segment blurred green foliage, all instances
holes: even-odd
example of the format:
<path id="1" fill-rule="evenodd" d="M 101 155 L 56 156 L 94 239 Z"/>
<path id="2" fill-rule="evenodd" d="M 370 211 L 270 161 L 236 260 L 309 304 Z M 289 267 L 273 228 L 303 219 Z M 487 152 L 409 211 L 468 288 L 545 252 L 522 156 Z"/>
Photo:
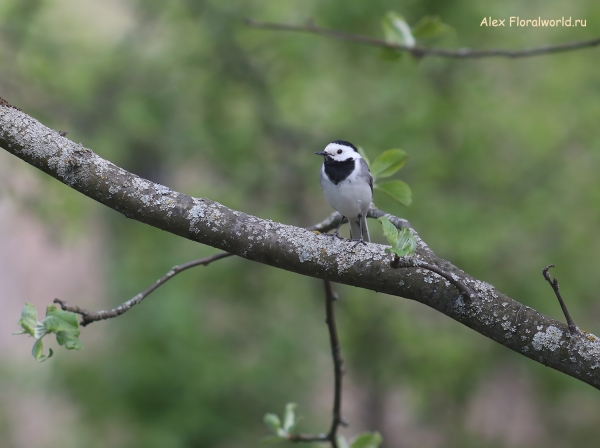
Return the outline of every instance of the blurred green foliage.
<path id="1" fill-rule="evenodd" d="M 412 25 L 426 15 L 438 16 L 456 31 L 436 40 L 436 46 L 522 48 L 589 38 L 600 35 L 600 3 L 588 0 L 526 4 L 516 1 L 481 4 L 464 0 L 407 2 L 286 1 L 118 1 L 4 0 L 0 5 L 0 95 L 53 129 L 69 131 L 68 137 L 132 172 L 194 196 L 205 196 L 254 215 L 300 226 L 312 225 L 330 212 L 321 194 L 318 178 L 320 160 L 312 154 L 339 137 L 363 146 L 372 160 L 386 148 L 401 147 L 411 156 L 401 175 L 413 190 L 413 204 L 405 209 L 380 192 L 374 199 L 379 208 L 408 219 L 436 253 L 525 304 L 562 321 L 560 309 L 540 270 L 552 262 L 574 319 L 581 328 L 598 333 L 600 190 L 597 183 L 600 164 L 598 49 L 518 60 L 384 59 L 378 49 L 314 36 L 261 31 L 243 26 L 244 17 L 297 24 L 311 17 L 323 27 L 382 37 L 381 20 L 389 10 L 396 10 Z M 93 324 L 105 327 L 108 341 L 92 355 L 54 358 L 52 383 L 77 406 L 81 426 L 73 430 L 74 446 L 153 448 L 256 446 L 265 434 L 262 415 L 290 401 L 298 403 L 303 419 L 297 424 L 302 432 L 323 432 L 329 424 L 333 377 L 325 323 L 321 282 L 234 258 L 183 274 L 154 293 L 145 303 L 116 320 Z M 409 412 L 413 426 L 424 428 L 444 442 L 418 446 L 498 447 L 510 442 L 482 435 L 468 423 L 469 409 L 485 383 L 509 366 L 528 379 L 543 434 L 524 446 L 596 446 L 600 431 L 592 416 L 600 411 L 600 400 L 588 401 L 582 411 L 578 405 L 594 390 L 564 375 L 542 367 L 417 304 L 340 285 L 338 324 L 347 373 L 344 412 L 355 418 L 344 432 L 350 439 L 364 429 L 381 432 L 385 446 L 407 446 L 394 427 L 396 414 Z M 85 237 L 89 216 L 104 225 L 109 258 L 106 280 L 110 307 L 130 298 L 177 264 L 215 251 L 122 218 L 39 173 L 45 188 L 43 195 L 26 203 L 70 245 Z M 536 16 L 573 15 L 587 20 L 587 28 L 480 28 L 482 16 Z M 402 408 L 394 407 L 392 400 L 400 391 L 409 395 Z"/>

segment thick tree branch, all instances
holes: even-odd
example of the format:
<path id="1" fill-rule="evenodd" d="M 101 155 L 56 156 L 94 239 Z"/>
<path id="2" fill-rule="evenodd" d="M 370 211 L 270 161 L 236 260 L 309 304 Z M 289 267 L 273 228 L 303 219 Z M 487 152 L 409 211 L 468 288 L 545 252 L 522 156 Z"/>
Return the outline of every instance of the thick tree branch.
<path id="1" fill-rule="evenodd" d="M 167 273 L 148 288 L 122 304 L 116 308 L 109 310 L 91 311 L 81 308 L 76 305 L 70 305 L 66 301 L 56 298 L 53 302 L 60 305 L 63 310 L 82 315 L 81 325 L 86 326 L 94 322 L 117 317 L 123 314 L 132 307 L 140 303 L 151 293 L 176 275 L 190 268 L 198 266 L 207 266 L 212 262 L 234 255 L 227 252 L 221 252 L 211 256 L 191 261 L 181 265 L 175 266 Z M 308 228 L 308 230 L 317 230 L 321 232 L 326 232 L 336 227 L 341 217 L 340 213 L 334 212 L 323 221 Z M 59 132 L 59 135 L 63 136 L 63 134 Z"/>
<path id="2" fill-rule="evenodd" d="M 63 137 L 17 109 L 0 105 L 0 145 L 4 149 L 76 190 L 130 218 L 172 233 L 254 261 L 301 274 L 385 293 L 418 301 L 435 309 L 491 339 L 540 363 L 600 388 L 600 340 L 585 331 L 571 334 L 565 324 L 545 316 L 497 291 L 493 286 L 473 278 L 447 261 L 437 257 L 419 238 L 417 250 L 412 258 L 439 268 L 454 276 L 476 294 L 476 300 L 465 301 L 454 285 L 439 275 L 423 268 L 393 269 L 390 265 L 393 259 L 381 244 L 365 244 L 352 249 L 352 244 L 300 228 L 258 218 L 229 208 L 205 198 L 193 198 L 136 176 L 103 159 L 92 151 Z M 417 232 L 410 230 L 418 238 Z"/>
<path id="3" fill-rule="evenodd" d="M 246 24 L 255 28 L 279 31 L 307 33 L 325 36 L 335 39 L 348 41 L 410 53 L 417 57 L 432 56 L 463 59 L 470 58 L 502 57 L 513 58 L 522 58 L 571 51 L 600 46 L 600 38 L 557 45 L 548 45 L 540 47 L 520 50 L 493 49 L 487 50 L 476 50 L 465 48 L 454 50 L 426 47 L 412 47 L 391 43 L 381 39 L 322 28 L 310 21 L 305 25 L 291 25 L 276 23 L 259 22 L 248 18 Z"/>

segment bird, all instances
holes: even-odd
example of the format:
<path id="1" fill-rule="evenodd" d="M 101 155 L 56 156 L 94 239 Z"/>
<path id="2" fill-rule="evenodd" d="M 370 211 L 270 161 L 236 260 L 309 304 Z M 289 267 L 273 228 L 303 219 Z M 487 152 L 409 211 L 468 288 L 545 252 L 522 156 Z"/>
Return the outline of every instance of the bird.
<path id="1" fill-rule="evenodd" d="M 361 243 L 365 244 L 370 241 L 370 237 L 366 220 L 366 216 L 372 202 L 373 186 L 373 179 L 367 163 L 362 157 L 355 146 L 350 142 L 343 140 L 335 140 L 327 145 L 324 150 L 314 154 L 325 157 L 320 172 L 320 181 L 324 196 L 330 206 L 341 214 L 342 218 L 333 236 L 340 238 L 338 230 L 346 217 L 350 225 L 350 231 L 351 241 L 356 241 L 355 246 Z"/>

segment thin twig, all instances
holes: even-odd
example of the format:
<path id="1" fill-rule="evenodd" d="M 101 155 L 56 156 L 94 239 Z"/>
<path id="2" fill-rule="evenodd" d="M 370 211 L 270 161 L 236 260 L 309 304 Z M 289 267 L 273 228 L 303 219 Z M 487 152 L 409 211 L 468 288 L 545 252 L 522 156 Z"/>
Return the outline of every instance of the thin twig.
<path id="1" fill-rule="evenodd" d="M 414 258 L 406 257 L 399 258 L 396 254 L 394 259 L 390 264 L 391 267 L 395 269 L 402 268 L 423 268 L 439 275 L 455 286 L 466 299 L 469 299 L 477 297 L 477 293 L 470 288 L 456 276 L 445 271 L 437 266 L 429 264 L 420 260 Z"/>
<path id="2" fill-rule="evenodd" d="M 124 313 L 134 306 L 140 303 L 151 293 L 156 289 L 161 286 L 176 275 L 190 268 L 201 265 L 206 266 L 215 261 L 231 256 L 232 254 L 226 252 L 222 252 L 211 256 L 195 260 L 189 262 L 178 266 L 174 266 L 170 271 L 145 290 L 118 307 L 108 311 L 103 310 L 94 312 L 83 309 L 77 306 L 73 306 L 57 298 L 53 302 L 60 305 L 63 310 L 79 314 L 82 316 L 81 325 L 86 326 L 91 323 L 97 321 L 116 317 Z"/>
<path id="3" fill-rule="evenodd" d="M 305 228 L 310 231 L 317 231 L 321 233 L 325 233 L 336 228 L 342 218 L 342 216 L 337 212 L 333 212 L 326 218 L 322 221 L 312 226 Z"/>
<path id="4" fill-rule="evenodd" d="M 555 276 L 552 280 L 548 270 L 556 265 L 552 264 L 544 268 L 542 272 L 544 277 L 552 287 L 559 302 L 566 319 L 570 333 L 575 335 L 579 330 L 571 317 L 569 312 L 559 290 L 559 285 Z"/>
<path id="5" fill-rule="evenodd" d="M 307 33 L 321 35 L 340 40 L 350 41 L 378 47 L 387 48 L 399 51 L 409 52 L 417 57 L 432 56 L 463 59 L 468 58 L 502 57 L 513 58 L 529 57 L 595 47 L 600 45 L 600 38 L 583 41 L 577 41 L 564 44 L 545 46 L 520 50 L 493 49 L 487 50 L 474 50 L 467 48 L 461 48 L 457 50 L 450 50 L 426 47 L 412 47 L 391 43 L 381 39 L 322 28 L 310 21 L 305 25 L 291 25 L 275 23 L 260 22 L 250 19 L 246 19 L 246 25 L 256 28 L 280 31 Z"/>
<path id="6" fill-rule="evenodd" d="M 343 422 L 341 415 L 342 383 L 342 377 L 344 372 L 343 367 L 343 361 L 341 357 L 341 350 L 336 325 L 334 309 L 334 302 L 339 298 L 333 289 L 332 283 L 328 280 L 324 281 L 326 300 L 326 321 L 329 331 L 330 341 L 334 366 L 334 393 L 333 416 L 331 426 L 327 436 L 333 448 L 338 448 L 337 437 L 337 431 L 339 427 Z"/>
<path id="7" fill-rule="evenodd" d="M 341 416 L 342 384 L 342 379 L 344 372 L 340 346 L 335 318 L 334 304 L 338 297 L 333 288 L 332 282 L 328 280 L 324 280 L 325 292 L 326 316 L 326 322 L 328 327 L 334 368 L 334 391 L 333 414 L 330 428 L 327 434 L 312 435 L 300 434 L 290 434 L 287 439 L 293 442 L 329 442 L 332 448 L 338 448 L 337 432 L 340 425 L 348 426 Z"/>

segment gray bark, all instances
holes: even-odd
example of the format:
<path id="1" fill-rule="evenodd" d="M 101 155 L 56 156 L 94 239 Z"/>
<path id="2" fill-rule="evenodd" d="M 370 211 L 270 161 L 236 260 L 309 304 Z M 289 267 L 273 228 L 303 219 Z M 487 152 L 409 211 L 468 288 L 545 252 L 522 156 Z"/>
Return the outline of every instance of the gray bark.
<path id="1" fill-rule="evenodd" d="M 0 145 L 9 152 L 74 189 L 130 218 L 172 233 L 234 254 L 247 259 L 297 273 L 418 301 L 433 308 L 485 336 L 527 357 L 600 389 L 600 341 L 592 334 L 580 331 L 572 335 L 565 324 L 545 316 L 497 291 L 493 286 L 473 278 L 447 261 L 436 256 L 411 228 L 419 246 L 410 263 L 424 262 L 438 267 L 476 293 L 470 297 L 462 296 L 455 286 L 441 276 L 422 267 L 394 269 L 390 266 L 392 256 L 384 252 L 385 246 L 373 243 L 352 248 L 352 244 L 301 228 L 258 218 L 232 209 L 206 198 L 194 198 L 141 178 L 103 159 L 89 149 L 71 141 L 22 112 L 0 102 Z M 378 210 L 370 210 L 370 217 L 382 215 Z M 402 220 L 392 217 L 395 224 L 401 224 Z"/>

